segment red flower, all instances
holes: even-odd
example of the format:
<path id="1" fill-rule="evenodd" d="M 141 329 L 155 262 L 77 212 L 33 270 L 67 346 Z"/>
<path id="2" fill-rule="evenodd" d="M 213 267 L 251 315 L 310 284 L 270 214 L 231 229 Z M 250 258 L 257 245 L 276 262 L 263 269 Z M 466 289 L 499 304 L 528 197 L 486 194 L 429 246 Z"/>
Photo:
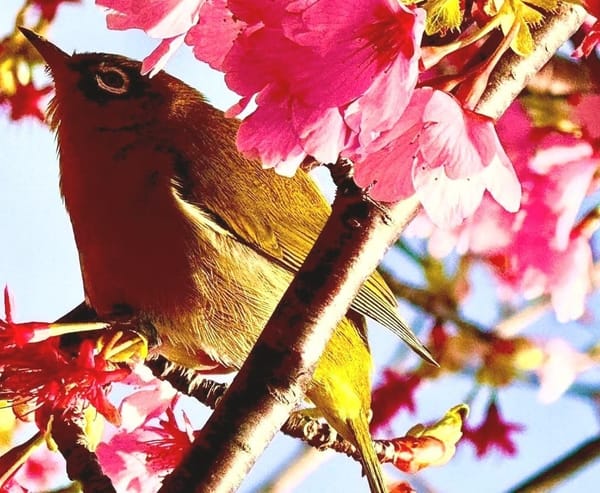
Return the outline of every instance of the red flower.
<path id="1" fill-rule="evenodd" d="M 27 85 L 17 85 L 15 93 L 10 96 L 4 96 L 0 97 L 0 105 L 7 105 L 10 109 L 10 119 L 17 121 L 28 116 L 44 121 L 44 114 L 41 108 L 43 105 L 42 100 L 52 89 L 51 85 L 40 89 L 35 88 L 30 81 Z"/>
<path id="2" fill-rule="evenodd" d="M 0 351 L 6 348 L 18 347 L 22 347 L 29 342 L 36 340 L 36 336 L 44 332 L 49 328 L 50 324 L 42 322 L 14 323 L 12 316 L 12 307 L 8 288 L 6 285 L 4 292 L 5 320 L 0 319 Z"/>
<path id="3" fill-rule="evenodd" d="M 90 403 L 109 421 L 115 424 L 119 422 L 118 411 L 106 398 L 107 387 L 111 382 L 123 380 L 129 373 L 128 369 L 116 368 L 104 359 L 102 354 L 95 354 L 92 341 L 85 341 L 81 346 L 79 356 L 74 360 L 65 356 L 58 347 L 58 342 L 55 337 L 39 343 L 30 343 L 21 348 L 16 347 L 3 350 L 0 355 L 1 366 L 0 379 L 0 398 L 19 404 L 27 404 L 36 410 L 36 417 L 40 429 L 44 429 L 50 416 L 57 410 L 67 413 L 74 409 L 79 409 L 82 403 Z"/>
<path id="4" fill-rule="evenodd" d="M 385 369 L 383 375 L 383 380 L 374 390 L 372 396 L 372 401 L 373 419 L 371 423 L 371 430 L 375 431 L 385 426 L 389 426 L 390 422 L 401 409 L 406 409 L 413 415 L 417 407 L 414 400 L 414 395 L 421 382 L 420 376 L 412 374 L 402 374 L 390 369 Z"/>
<path id="5" fill-rule="evenodd" d="M 496 402 L 492 401 L 489 406 L 486 417 L 478 427 L 473 427 L 465 426 L 464 431 L 464 438 L 470 441 L 475 446 L 477 457 L 481 458 L 495 448 L 505 455 L 512 456 L 516 454 L 517 449 L 510 435 L 511 433 L 523 431 L 525 429 L 524 425 L 516 423 L 511 423 L 503 420 L 498 409 Z"/>

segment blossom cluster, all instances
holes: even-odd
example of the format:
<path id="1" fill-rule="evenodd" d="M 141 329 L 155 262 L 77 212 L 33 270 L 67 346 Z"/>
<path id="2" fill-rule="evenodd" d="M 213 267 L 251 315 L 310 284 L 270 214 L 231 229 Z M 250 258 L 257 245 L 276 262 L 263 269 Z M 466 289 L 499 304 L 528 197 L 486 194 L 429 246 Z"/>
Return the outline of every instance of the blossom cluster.
<path id="1" fill-rule="evenodd" d="M 558 320 L 563 322 L 580 318 L 585 313 L 585 300 L 592 289 L 593 265 L 590 235 L 595 231 L 593 215 L 587 220 L 578 216 L 586 197 L 598 188 L 597 174 L 600 166 L 600 156 L 597 149 L 600 123 L 597 113 L 592 109 L 598 102 L 598 96 L 588 95 L 571 102 L 572 119 L 579 124 L 581 136 L 570 135 L 547 128 L 535 128 L 522 102 L 515 102 L 498 122 L 499 136 L 515 165 L 525 191 L 520 211 L 516 214 L 508 213 L 486 196 L 473 216 L 457 227 L 451 229 L 437 228 L 423 216 L 413 224 L 407 233 L 429 237 L 430 252 L 435 256 L 444 257 L 454 248 L 461 254 L 469 254 L 485 262 L 496 276 L 501 296 L 508 300 L 524 296 L 532 300 L 544 294 L 549 295 Z"/>
<path id="2" fill-rule="evenodd" d="M 191 46 L 196 57 L 224 73 L 226 84 L 242 98 L 227 114 L 234 116 L 245 110 L 251 112 L 243 120 L 238 133 L 238 147 L 250 157 L 259 158 L 265 167 L 274 167 L 280 174 L 291 175 L 308 158 L 327 163 L 342 157 L 351 159 L 356 165 L 356 181 L 375 201 L 394 202 L 417 194 L 427 212 L 436 224 L 454 226 L 473 213 L 487 190 L 506 209 L 513 212 L 519 208 L 521 190 L 516 174 L 497 137 L 491 119 L 475 113 L 465 103 L 434 87 L 417 87 L 419 75 L 420 45 L 425 23 L 425 11 L 394 0 L 333 0 L 303 1 L 195 0 L 158 2 L 150 8 L 141 9 L 140 0 L 98 0 L 97 4 L 110 8 L 107 20 L 108 27 L 114 29 L 141 28 L 152 37 L 162 39 L 157 49 L 144 60 L 143 70 L 151 74 L 163 66 L 175 48 L 185 42 Z"/>

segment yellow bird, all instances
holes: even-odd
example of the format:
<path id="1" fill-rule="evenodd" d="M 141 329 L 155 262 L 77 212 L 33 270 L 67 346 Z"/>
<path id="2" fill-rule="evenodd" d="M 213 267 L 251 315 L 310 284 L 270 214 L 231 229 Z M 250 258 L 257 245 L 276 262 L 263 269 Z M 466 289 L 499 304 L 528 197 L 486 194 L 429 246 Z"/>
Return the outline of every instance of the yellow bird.
<path id="1" fill-rule="evenodd" d="M 56 131 L 60 158 L 60 183 L 78 249 L 87 303 L 102 317 L 126 313 L 151 323 L 161 342 L 160 352 L 174 363 L 206 372 L 238 371 L 326 221 L 331 209 L 309 176 L 300 170 L 290 179 L 262 169 L 260 162 L 246 158 L 235 148 L 238 123 L 208 104 L 199 92 L 162 71 L 152 78 L 140 75 L 140 63 L 121 56 L 97 53 L 68 55 L 36 33 L 21 30 L 47 62 L 57 90 L 49 111 L 51 126 Z M 396 300 L 379 274 L 375 273 L 360 291 L 347 317 L 340 322 L 318 363 L 307 396 L 329 423 L 359 450 L 372 492 L 387 491 L 369 433 L 371 369 L 364 314 L 387 326 L 428 362 L 434 359 L 398 316 Z"/>

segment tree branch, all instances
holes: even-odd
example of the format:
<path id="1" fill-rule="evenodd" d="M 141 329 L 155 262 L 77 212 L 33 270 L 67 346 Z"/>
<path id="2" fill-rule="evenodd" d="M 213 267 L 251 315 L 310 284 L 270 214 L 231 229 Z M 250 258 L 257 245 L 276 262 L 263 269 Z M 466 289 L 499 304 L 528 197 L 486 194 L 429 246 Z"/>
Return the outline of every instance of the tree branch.
<path id="1" fill-rule="evenodd" d="M 303 397 L 316 363 L 337 323 L 344 315 L 362 283 L 377 266 L 383 254 L 417 210 L 417 200 L 413 198 L 393 205 L 387 215 L 386 208 L 365 199 L 361 191 L 351 182 L 339 189 L 330 218 L 302 267 L 286 292 L 250 355 L 180 466 L 165 480 L 162 491 L 173 492 L 222 492 L 236 489 L 258 456 L 268 444 Z"/>
<path id="2" fill-rule="evenodd" d="M 585 442 L 540 472 L 510 490 L 510 493 L 541 493 L 546 492 L 557 486 L 574 473 L 600 456 L 600 435 Z"/>
<path id="3" fill-rule="evenodd" d="M 419 205 L 414 198 L 392 205 L 386 213 L 381 205 L 366 201 L 357 189 L 349 187 L 339 192 L 334 202 L 331 216 L 309 255 L 280 302 L 244 365 L 181 464 L 164 482 L 162 492 L 228 492 L 237 489 L 249 470 L 303 396 L 317 361 L 336 324 L 344 315 L 362 283 L 374 270 L 385 252 L 417 210 Z M 548 61 L 558 46 L 566 40 L 583 20 L 583 10 L 579 7 L 564 4 L 536 33 L 536 50 L 526 59 L 504 56 L 477 108 L 482 113 L 495 117 L 499 117 L 525 85 L 529 77 Z"/>
<path id="4" fill-rule="evenodd" d="M 91 493 L 117 493 L 110 479 L 103 472 L 95 454 L 88 449 L 83 428 L 86 424 L 77 422 L 76 418 L 64 418 L 61 413 L 55 413 L 52 425 L 52 436 L 65 460 L 67 465 L 67 471 L 69 478 L 80 482 L 83 491 Z"/>
<path id="5" fill-rule="evenodd" d="M 478 112 L 496 119 L 500 117 L 536 73 L 544 66 L 563 43 L 571 37 L 583 23 L 586 13 L 581 6 L 568 3 L 561 3 L 555 12 L 544 20 L 546 21 L 533 31 L 534 51 L 528 57 L 521 57 L 510 50 L 501 58 L 490 78 L 486 89 L 476 108 Z"/>

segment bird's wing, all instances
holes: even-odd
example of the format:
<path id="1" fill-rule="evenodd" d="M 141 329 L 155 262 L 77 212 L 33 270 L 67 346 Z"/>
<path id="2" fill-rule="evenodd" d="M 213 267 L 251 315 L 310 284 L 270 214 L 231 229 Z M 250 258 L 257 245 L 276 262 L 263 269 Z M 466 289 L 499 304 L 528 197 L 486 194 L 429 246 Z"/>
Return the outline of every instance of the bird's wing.
<path id="1" fill-rule="evenodd" d="M 217 155 L 220 164 L 208 166 L 195 162 L 191 173 L 175 178 L 180 184 L 182 198 L 209 213 L 220 226 L 231 233 L 240 241 L 250 246 L 261 255 L 266 256 L 290 272 L 295 272 L 299 269 L 322 229 L 330 213 L 330 207 L 312 179 L 300 169 L 292 178 L 282 177 L 273 172 L 266 172 L 257 161 L 250 161 L 241 156 L 235 146 L 235 133 L 238 125 L 231 120 L 219 120 L 220 128 L 211 130 L 210 135 L 231 136 L 231 146 L 221 146 L 222 155 Z M 423 358 L 433 362 L 432 356 L 399 316 L 396 299 L 381 276 L 376 271 L 365 283 L 352 304 L 352 309 L 379 322 L 398 336 Z M 192 183 L 184 182 L 192 179 Z"/>

